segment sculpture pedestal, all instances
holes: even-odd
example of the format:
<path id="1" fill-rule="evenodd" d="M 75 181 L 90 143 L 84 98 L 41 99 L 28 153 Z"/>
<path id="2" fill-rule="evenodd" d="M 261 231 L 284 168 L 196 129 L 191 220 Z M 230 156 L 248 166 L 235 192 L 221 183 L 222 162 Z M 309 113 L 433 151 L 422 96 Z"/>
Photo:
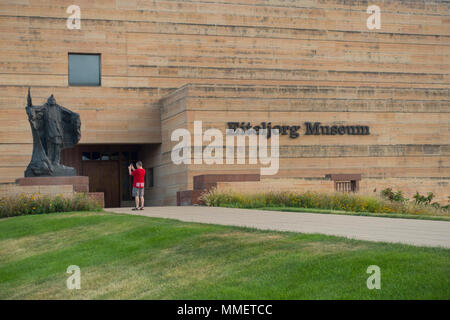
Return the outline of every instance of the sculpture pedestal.
<path id="1" fill-rule="evenodd" d="M 11 194 L 30 193 L 40 192 L 38 193 L 54 196 L 58 194 L 72 195 L 76 192 L 84 192 L 88 197 L 97 201 L 104 207 L 104 192 L 89 192 L 89 176 L 49 176 L 47 177 L 30 177 L 20 178 L 16 180 L 16 184 L 11 184 L 9 192 Z M 70 190 L 68 190 L 67 186 L 71 186 Z"/>
<path id="2" fill-rule="evenodd" d="M 30 177 L 20 178 L 16 180 L 16 183 L 21 186 L 27 186 L 48 185 L 73 185 L 73 192 L 82 192 L 89 193 L 89 176 L 50 176 L 48 177 Z"/>
<path id="3" fill-rule="evenodd" d="M 76 169 L 62 165 L 55 165 L 51 168 L 53 169 L 51 178 L 52 177 L 67 177 L 71 176 L 72 177 L 77 175 Z M 46 168 L 45 163 L 38 163 L 38 164 L 31 162 L 28 166 L 24 173 L 25 178 L 33 177 L 40 177 L 39 175 L 37 176 L 35 172 L 40 172 L 46 174 L 50 174 L 48 173 Z"/>

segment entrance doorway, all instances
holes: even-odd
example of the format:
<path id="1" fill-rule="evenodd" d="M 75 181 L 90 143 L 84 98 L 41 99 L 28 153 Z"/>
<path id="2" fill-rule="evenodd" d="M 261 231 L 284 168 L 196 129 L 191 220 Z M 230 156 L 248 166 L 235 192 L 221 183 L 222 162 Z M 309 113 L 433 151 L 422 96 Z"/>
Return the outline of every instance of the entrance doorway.
<path id="1" fill-rule="evenodd" d="M 74 148 L 64 149 L 61 154 L 61 163 L 73 167 L 77 170 L 77 175 L 89 176 L 89 192 L 104 192 L 104 197 L 105 207 L 119 207 L 124 203 L 132 201 L 132 178 L 128 172 L 128 167 L 131 162 L 135 165 L 136 161 L 141 160 L 138 156 L 143 156 L 142 152 L 144 145 L 78 145 Z"/>
<path id="2" fill-rule="evenodd" d="M 90 192 L 104 192 L 104 199 L 105 207 L 120 207 L 119 172 L 119 161 L 103 161 L 87 160 L 82 162 L 82 176 L 89 176 L 89 188 Z"/>

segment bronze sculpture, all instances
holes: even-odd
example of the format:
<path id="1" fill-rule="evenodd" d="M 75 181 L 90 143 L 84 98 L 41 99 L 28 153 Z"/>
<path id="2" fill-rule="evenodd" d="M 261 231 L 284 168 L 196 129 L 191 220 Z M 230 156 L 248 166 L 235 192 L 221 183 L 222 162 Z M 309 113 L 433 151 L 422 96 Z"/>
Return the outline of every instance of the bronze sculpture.
<path id="1" fill-rule="evenodd" d="M 33 149 L 32 158 L 25 172 L 25 177 L 50 176 L 73 176 L 77 175 L 75 168 L 65 166 L 60 164 L 60 153 L 62 149 L 71 147 L 78 143 L 81 137 L 80 127 L 81 127 L 80 115 L 57 104 L 53 94 L 49 97 L 47 102 L 41 106 L 33 106 L 30 93 L 30 89 L 28 89 L 27 105 L 26 110 L 32 131 L 33 139 Z"/>

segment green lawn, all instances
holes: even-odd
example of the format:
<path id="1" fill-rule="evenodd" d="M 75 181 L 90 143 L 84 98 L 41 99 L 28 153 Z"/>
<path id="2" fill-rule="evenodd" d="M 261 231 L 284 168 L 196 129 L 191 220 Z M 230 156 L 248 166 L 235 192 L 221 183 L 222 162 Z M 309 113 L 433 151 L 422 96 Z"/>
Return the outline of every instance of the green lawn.
<path id="1" fill-rule="evenodd" d="M 0 299 L 188 299 L 440 299 L 450 299 L 450 250 L 350 240 L 337 237 L 280 232 L 257 231 L 250 229 L 182 222 L 171 220 L 98 212 L 77 212 L 15 217 L 0 220 Z M 366 270 L 369 265 L 378 265 L 381 269 L 381 290 L 368 290 L 366 286 Z M 66 285 L 68 265 L 78 265 L 81 269 L 81 290 L 67 290 Z"/>

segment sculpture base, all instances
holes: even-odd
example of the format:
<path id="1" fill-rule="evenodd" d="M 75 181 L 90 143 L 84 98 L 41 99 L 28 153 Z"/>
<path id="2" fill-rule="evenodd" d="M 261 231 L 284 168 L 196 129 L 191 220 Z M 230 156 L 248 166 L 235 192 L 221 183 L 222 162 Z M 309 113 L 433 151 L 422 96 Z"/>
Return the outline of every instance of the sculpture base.
<path id="1" fill-rule="evenodd" d="M 78 192 L 89 192 L 89 176 L 50 176 L 48 177 L 30 177 L 20 178 L 16 180 L 16 183 L 22 186 L 50 185 L 73 185 L 73 191 Z"/>
<path id="2" fill-rule="evenodd" d="M 58 194 L 65 196 L 70 196 L 77 192 L 83 192 L 90 198 L 95 200 L 100 203 L 101 206 L 104 207 L 104 192 L 89 192 L 89 176 L 75 176 L 55 177 L 51 177 L 30 177 L 20 178 L 16 180 L 16 184 L 8 184 L 8 190 L 0 190 L 0 192 L 8 193 L 10 195 L 30 194 L 39 193 L 44 195 L 55 196 Z"/>
<path id="3" fill-rule="evenodd" d="M 48 173 L 48 168 L 44 166 L 45 167 L 37 167 L 30 164 L 27 168 L 23 175 L 26 177 L 55 177 L 76 176 L 77 174 L 76 169 L 68 166 L 60 165 L 54 166 L 52 167 L 53 171 L 51 175 L 47 175 L 44 173 Z"/>

